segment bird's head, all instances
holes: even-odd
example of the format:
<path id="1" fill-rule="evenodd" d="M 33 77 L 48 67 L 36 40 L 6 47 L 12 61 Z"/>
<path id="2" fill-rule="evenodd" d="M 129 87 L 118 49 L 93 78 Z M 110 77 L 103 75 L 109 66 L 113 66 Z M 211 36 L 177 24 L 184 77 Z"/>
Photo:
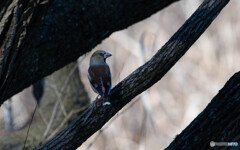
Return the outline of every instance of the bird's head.
<path id="1" fill-rule="evenodd" d="M 111 54 L 103 50 L 98 50 L 92 54 L 90 61 L 90 65 L 101 65 L 105 63 L 107 58 L 113 55 L 111 55 Z"/>

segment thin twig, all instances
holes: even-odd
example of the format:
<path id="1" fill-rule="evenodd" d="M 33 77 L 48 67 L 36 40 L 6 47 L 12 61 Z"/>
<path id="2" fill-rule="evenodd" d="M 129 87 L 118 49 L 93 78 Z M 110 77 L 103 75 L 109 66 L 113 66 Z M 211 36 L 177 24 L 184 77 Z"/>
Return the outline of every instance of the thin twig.
<path id="1" fill-rule="evenodd" d="M 48 125 L 48 123 L 46 119 L 43 114 L 42 110 L 41 110 L 39 106 L 38 111 L 39 113 L 41 118 L 46 126 Z"/>
<path id="2" fill-rule="evenodd" d="M 43 135 L 42 139 L 45 139 L 50 129 L 56 114 L 59 103 L 59 101 L 57 101 L 54 106 L 50 120 L 46 129 Z"/>
<path id="3" fill-rule="evenodd" d="M 70 78 L 73 74 L 75 70 L 78 67 L 77 62 L 73 67 L 65 80 L 65 81 L 62 87 L 61 88 L 60 92 L 58 92 L 57 87 L 55 85 L 49 84 L 54 90 L 56 92 L 57 98 L 57 102 L 55 104 L 50 120 L 47 127 L 45 131 L 42 139 L 45 139 L 51 127 L 56 114 L 56 110 L 57 110 L 59 103 L 64 114 L 65 118 L 69 115 L 66 113 L 64 105 L 63 106 L 61 99 L 62 93 L 65 89 L 70 80 Z M 62 104 L 62 107 L 61 105 Z"/>
<path id="4" fill-rule="evenodd" d="M 78 65 L 77 63 L 76 63 L 71 70 L 67 77 L 67 78 L 64 83 L 60 91 L 61 94 L 65 89 L 70 80 L 70 78 L 73 74 L 76 69 L 77 69 Z"/>
<path id="5" fill-rule="evenodd" d="M 60 106 L 62 110 L 64 117 L 68 116 L 67 115 L 67 113 L 64 105 L 61 98 L 62 96 L 62 95 L 58 90 L 56 85 L 55 84 L 50 86 L 54 89 L 54 91 L 57 97 L 57 101 L 59 101 Z"/>
<path id="6" fill-rule="evenodd" d="M 30 122 L 30 124 L 29 124 L 26 136 L 24 143 L 23 150 L 25 149 L 26 142 L 28 137 L 29 131 L 33 120 L 36 109 L 37 109 L 38 104 L 37 102 L 32 116 Z"/>
<path id="7" fill-rule="evenodd" d="M 82 107 L 82 108 L 74 110 L 71 111 L 64 119 L 58 127 L 58 128 L 53 131 L 50 136 L 47 137 L 46 140 L 47 141 L 54 137 L 61 129 L 64 125 L 72 116 L 73 115 L 79 112 L 85 108 L 86 107 Z"/>

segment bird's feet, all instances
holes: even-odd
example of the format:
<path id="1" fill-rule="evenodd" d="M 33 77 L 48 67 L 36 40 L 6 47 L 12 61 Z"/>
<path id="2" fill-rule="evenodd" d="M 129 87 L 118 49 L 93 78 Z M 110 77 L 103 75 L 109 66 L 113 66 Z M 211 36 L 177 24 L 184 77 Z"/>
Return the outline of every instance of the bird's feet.
<path id="1" fill-rule="evenodd" d="M 112 104 L 109 102 L 105 102 L 102 104 L 103 106 L 110 105 Z"/>
<path id="2" fill-rule="evenodd" d="M 102 97 L 104 101 L 102 105 L 102 106 L 111 105 L 111 104 L 108 99 L 107 99 L 103 97 Z"/>
<path id="3" fill-rule="evenodd" d="M 111 104 L 107 98 L 101 97 L 103 99 L 103 103 L 102 106 L 111 105 Z M 96 98 L 96 100 L 99 100 L 99 96 L 100 96 L 99 94 Z"/>

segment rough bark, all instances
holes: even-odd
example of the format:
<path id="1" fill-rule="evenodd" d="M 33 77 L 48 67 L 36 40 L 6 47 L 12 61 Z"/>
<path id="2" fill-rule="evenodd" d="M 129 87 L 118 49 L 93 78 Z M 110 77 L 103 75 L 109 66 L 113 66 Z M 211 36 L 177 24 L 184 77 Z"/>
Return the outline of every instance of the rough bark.
<path id="1" fill-rule="evenodd" d="M 230 78 L 228 82 L 225 85 L 202 112 L 190 123 L 190 125 L 183 130 L 165 150 L 175 150 L 180 148 L 183 149 L 213 149 L 210 145 L 210 141 L 217 142 L 238 142 L 240 139 L 240 135 L 239 137 L 240 131 L 239 125 L 240 119 L 240 108 L 239 110 L 240 102 L 240 71 Z M 240 149 L 239 142 L 237 147 L 214 147 L 217 148 L 229 148 Z"/>
<path id="2" fill-rule="evenodd" d="M 112 89 L 109 100 L 112 105 L 102 106 L 104 100 L 98 100 L 93 102 L 89 107 L 82 111 L 76 120 L 66 128 L 50 141 L 40 146 L 35 149 L 75 149 L 78 147 L 87 139 L 97 131 L 123 107 L 128 103 L 136 96 L 151 86 L 162 78 L 167 72 L 186 52 L 190 47 L 200 36 L 207 28 L 220 12 L 223 8 L 230 0 L 205 0 L 188 20 L 184 24 L 172 37 L 147 63 L 140 67 L 117 85 Z"/>
<path id="3" fill-rule="evenodd" d="M 39 25 L 42 17 L 46 12 L 52 1 L 44 0 L 14 0 L 10 1 L 1 1 L 0 4 L 0 65 L 0 105 L 9 97 L 23 89 L 23 88 L 16 90 L 16 87 L 21 87 L 22 84 L 24 84 L 24 78 L 33 78 L 30 76 L 24 76 L 20 79 L 15 77 L 22 73 L 27 72 L 31 73 L 32 71 L 19 68 L 20 63 L 26 61 L 29 56 L 27 55 L 21 55 L 25 52 L 25 48 L 28 47 L 31 42 L 30 37 L 32 33 Z M 31 59 L 31 63 L 36 65 L 35 61 L 37 57 L 35 56 L 31 56 L 32 60 Z M 27 86 L 23 87 L 26 88 Z"/>
<path id="4" fill-rule="evenodd" d="M 80 56 L 89 51 L 112 33 L 115 31 L 123 29 L 134 23 L 146 18 L 177 0 L 120 0 L 116 1 L 108 0 L 94 1 L 90 0 L 72 1 L 71 2 L 62 0 L 37 0 L 39 1 L 31 0 L 27 1 L 21 0 L 19 1 L 10 3 L 4 2 L 1 12 L 3 17 L 1 18 L 0 39 L 1 50 L 0 57 L 0 104 L 2 104 L 5 100 L 36 81 L 69 63 L 76 60 Z M 48 10 L 44 19 L 41 18 L 46 10 Z M 52 4 L 49 10 L 48 7 Z M 40 25 L 39 28 L 35 26 Z"/>

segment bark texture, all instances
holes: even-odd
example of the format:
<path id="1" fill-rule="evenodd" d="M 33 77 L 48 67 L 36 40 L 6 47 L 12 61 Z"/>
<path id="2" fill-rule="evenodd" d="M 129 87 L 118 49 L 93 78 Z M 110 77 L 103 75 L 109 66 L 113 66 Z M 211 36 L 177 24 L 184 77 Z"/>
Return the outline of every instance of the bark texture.
<path id="1" fill-rule="evenodd" d="M 78 147 L 87 139 L 97 131 L 123 107 L 128 103 L 136 96 L 151 86 L 162 78 L 167 72 L 186 52 L 190 47 L 200 36 L 208 27 L 220 12 L 223 8 L 230 0 L 205 0 L 188 20 L 184 24 L 172 37 L 147 63 L 140 67 L 117 85 L 112 89 L 109 100 L 110 100 L 112 105 L 102 106 L 104 100 L 98 100 L 92 103 L 89 107 L 82 111 L 76 120 L 66 128 L 50 141 L 40 146 L 35 149 L 75 149 Z"/>
<path id="2" fill-rule="evenodd" d="M 214 149 L 210 145 L 210 141 L 216 142 L 240 142 L 240 130 L 239 126 L 240 120 L 240 108 L 239 110 L 240 102 L 240 71 L 230 78 L 228 82 L 225 85 L 202 112 L 198 116 L 198 117 L 194 119 L 190 125 L 183 130 L 181 134 L 177 136 L 173 142 L 165 150 L 175 150 L 180 148 L 183 149 Z M 214 147 L 218 149 L 222 148 L 226 148 L 240 149 L 239 143 L 237 147 Z"/>
<path id="3" fill-rule="evenodd" d="M 33 56 L 29 55 L 31 53 L 25 53 L 27 48 L 31 42 L 30 37 L 32 36 L 32 32 L 38 27 L 43 16 L 48 9 L 52 1 L 50 0 L 13 0 L 11 1 L 1 1 L 0 4 L 0 66 L 0 104 L 2 104 L 6 99 L 15 94 L 24 88 L 30 85 L 30 83 L 24 87 L 21 85 L 25 84 L 25 80 L 31 80 L 34 76 L 33 71 L 21 68 L 21 63 L 27 61 L 30 56 L 31 58 L 31 64 L 35 65 L 37 69 L 37 56 Z M 26 71 L 33 75 L 26 76 Z M 17 77 L 23 75 L 21 79 Z M 40 77 L 34 81 L 41 79 Z"/>
<path id="4" fill-rule="evenodd" d="M 6 1 L 2 2 L 1 6 L 0 43 L 1 46 L 0 53 L 0 105 L 8 98 L 45 76 L 73 61 L 93 48 L 112 33 L 125 28 L 137 22 L 146 18 L 177 0 L 120 0 L 116 1 L 108 0 L 95 1 L 89 0 L 74 1 L 56 0 L 24 0 L 16 1 L 12 0 L 12 2 Z M 45 15 L 46 9 L 48 11 Z"/>

